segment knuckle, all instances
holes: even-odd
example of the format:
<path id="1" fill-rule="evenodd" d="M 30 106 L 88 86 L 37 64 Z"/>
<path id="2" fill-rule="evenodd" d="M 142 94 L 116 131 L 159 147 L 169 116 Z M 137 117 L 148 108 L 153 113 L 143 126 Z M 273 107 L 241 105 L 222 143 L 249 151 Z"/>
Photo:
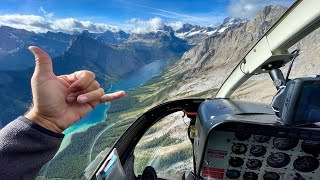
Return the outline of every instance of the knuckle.
<path id="1" fill-rule="evenodd" d="M 95 98 L 93 94 L 87 93 L 86 95 L 90 102 L 91 101 L 95 99 Z"/>
<path id="2" fill-rule="evenodd" d="M 91 100 L 93 100 L 99 98 L 104 94 L 104 90 L 101 88 L 100 88 L 96 90 L 91 92 L 92 93 L 88 93 L 88 98 L 89 96 Z"/>
<path id="3" fill-rule="evenodd" d="M 79 90 L 85 90 L 86 89 L 85 82 L 79 81 L 81 82 L 78 82 L 76 86 L 78 89 Z"/>
<path id="4" fill-rule="evenodd" d="M 72 93 L 68 96 L 78 97 L 80 95 L 84 93 L 85 92 L 81 91 L 79 92 Z"/>
<path id="5" fill-rule="evenodd" d="M 78 74 L 79 78 L 84 77 L 91 77 L 92 78 L 93 76 L 93 80 L 95 78 L 95 74 L 91 71 L 87 70 L 83 70 L 79 71 L 76 71 L 75 74 Z"/>
<path id="6" fill-rule="evenodd" d="M 95 78 L 95 74 L 91 71 L 86 70 L 84 73 L 88 76 L 93 78 L 94 79 Z"/>
<path id="7" fill-rule="evenodd" d="M 98 89 L 100 88 L 100 84 L 95 80 L 93 83 L 93 88 Z"/>
<path id="8" fill-rule="evenodd" d="M 80 75 L 81 77 L 81 74 L 85 71 L 83 70 L 79 70 L 81 71 L 76 71 L 72 74 L 76 77 L 79 78 Z"/>
<path id="9" fill-rule="evenodd" d="M 103 88 L 99 88 L 99 95 L 103 95 L 104 93 L 104 89 Z"/>

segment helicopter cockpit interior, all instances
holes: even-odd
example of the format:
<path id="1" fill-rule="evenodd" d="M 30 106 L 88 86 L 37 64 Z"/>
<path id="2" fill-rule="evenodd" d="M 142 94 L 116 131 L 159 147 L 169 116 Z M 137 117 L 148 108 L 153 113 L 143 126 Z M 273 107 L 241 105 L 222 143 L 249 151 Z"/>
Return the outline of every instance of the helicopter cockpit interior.
<path id="1" fill-rule="evenodd" d="M 133 152 L 139 141 L 148 129 L 164 117 L 178 111 L 183 111 L 191 119 L 187 133 L 192 145 L 193 170 L 184 174 L 182 179 L 213 179 L 218 180 L 222 179 L 265 180 L 314 180 L 320 178 L 320 165 L 319 161 L 320 147 L 320 130 L 316 123 L 320 121 L 320 104 L 318 100 L 320 95 L 320 80 L 319 76 L 290 79 L 289 76 L 292 64 L 299 53 L 299 49 L 289 53 L 288 48 L 320 26 L 320 4 L 313 0 L 303 0 L 295 3 L 243 58 L 224 83 L 213 100 L 200 98 L 184 99 L 163 103 L 147 111 L 132 124 L 114 145 L 110 151 L 87 177 L 91 179 L 158 179 L 155 170 L 151 167 L 146 167 L 143 175 L 135 175 L 133 169 L 134 159 Z M 264 104 L 234 100 L 230 99 L 231 94 L 252 75 L 268 72 L 277 91 L 271 104 Z M 286 79 L 279 68 L 291 62 Z"/>
<path id="2" fill-rule="evenodd" d="M 208 108 L 225 106 L 229 111 L 234 111 L 236 106 L 249 109 L 257 109 L 251 104 L 241 104 L 241 102 L 232 102 L 224 100 L 211 101 L 206 102 L 199 107 L 200 112 L 199 119 L 196 124 L 197 128 L 197 134 L 195 135 L 194 152 L 196 164 L 196 171 L 205 179 L 243 179 L 247 180 L 260 179 L 272 180 L 287 179 L 316 179 L 319 175 L 319 162 L 317 158 L 319 153 L 320 137 L 319 129 L 315 127 L 289 127 L 279 122 L 276 116 L 269 114 L 259 114 L 257 110 L 255 115 L 244 111 L 240 114 L 228 114 L 216 117 L 214 111 L 208 111 Z M 207 123 L 215 121 L 214 125 Z M 265 107 L 260 106 L 261 110 Z M 217 107 L 215 111 L 220 110 Z"/>

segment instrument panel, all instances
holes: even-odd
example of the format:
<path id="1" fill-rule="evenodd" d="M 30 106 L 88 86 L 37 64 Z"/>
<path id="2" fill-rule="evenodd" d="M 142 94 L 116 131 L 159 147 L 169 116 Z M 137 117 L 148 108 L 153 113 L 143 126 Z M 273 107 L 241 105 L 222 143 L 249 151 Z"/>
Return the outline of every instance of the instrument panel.
<path id="1" fill-rule="evenodd" d="M 315 141 L 292 138 L 268 136 L 241 132 L 213 131 L 209 137 L 201 171 L 201 176 L 206 179 L 222 179 L 229 180 L 233 179 L 254 180 L 320 180 L 320 171 L 318 156 L 320 153 L 320 141 Z"/>

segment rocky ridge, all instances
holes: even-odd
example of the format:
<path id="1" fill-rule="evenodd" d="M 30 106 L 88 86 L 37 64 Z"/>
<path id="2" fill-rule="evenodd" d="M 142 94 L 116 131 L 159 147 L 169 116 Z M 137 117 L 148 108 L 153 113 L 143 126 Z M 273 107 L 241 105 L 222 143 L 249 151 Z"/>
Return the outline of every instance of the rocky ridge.
<path id="1" fill-rule="evenodd" d="M 53 57 L 59 56 L 66 48 L 74 37 L 85 33 L 88 36 L 93 39 L 99 40 L 111 45 L 119 45 L 127 43 L 143 43 L 152 46 L 152 45 L 160 47 L 165 43 L 168 46 L 172 45 L 173 48 L 178 48 L 178 51 L 186 50 L 192 45 L 196 45 L 204 39 L 208 37 L 215 36 L 222 33 L 227 29 L 235 28 L 241 25 L 247 21 L 246 19 L 238 18 L 226 18 L 223 23 L 214 27 L 205 27 L 188 24 L 184 24 L 181 28 L 174 30 L 171 26 L 167 25 L 153 32 L 136 34 L 120 30 L 115 32 L 109 31 L 102 33 L 91 33 L 86 30 L 81 33 L 76 33 L 72 35 L 60 32 L 35 33 L 22 29 L 17 29 L 6 26 L 0 26 L 0 70 L 10 70 L 27 68 L 32 66 L 33 64 L 26 61 L 21 61 L 21 59 L 26 59 L 28 60 L 32 58 L 26 48 L 31 45 L 37 45 L 43 48 Z M 182 43 L 182 42 L 188 44 L 181 47 L 177 47 L 177 42 Z"/>
<path id="2" fill-rule="evenodd" d="M 228 30 L 217 36 L 208 38 L 204 40 L 198 45 L 186 52 L 179 63 L 174 70 L 183 77 L 181 81 L 179 90 L 170 93 L 170 98 L 178 98 L 179 94 L 190 95 L 213 89 L 219 88 L 227 77 L 249 49 L 255 44 L 286 10 L 286 8 L 279 6 L 267 6 L 248 22 L 237 28 Z M 289 50 L 292 51 L 299 46 L 300 50 L 300 57 L 296 60 L 292 70 L 291 77 L 300 77 L 312 74 L 319 74 L 319 66 L 316 62 L 320 56 L 320 50 L 319 46 L 320 38 L 320 30 L 318 29 L 306 37 Z M 234 93 L 233 98 L 255 101 L 269 102 L 276 91 L 268 74 L 263 74 L 251 78 L 241 87 Z M 282 72 L 286 73 L 286 67 L 284 67 Z"/>
<path id="3" fill-rule="evenodd" d="M 233 29 L 238 27 L 242 25 L 248 21 L 247 19 L 241 18 L 229 18 L 229 17 L 224 19 L 223 23 L 217 26 L 209 27 L 204 27 L 196 25 L 187 24 L 183 24 L 183 26 L 179 29 L 175 31 L 175 35 L 180 38 L 183 39 L 187 40 L 190 44 L 194 44 L 194 45 L 199 43 L 206 38 L 212 36 L 216 36 L 222 33 L 226 30 L 229 29 Z"/>
<path id="4" fill-rule="evenodd" d="M 54 32 L 40 33 L 38 34 L 21 29 L 17 29 L 6 26 L 0 26 L 0 70 L 18 70 L 25 69 L 29 67 L 33 66 L 34 62 L 32 61 L 33 57 L 27 48 L 28 46 L 32 45 L 36 45 L 41 47 L 47 51 L 53 58 L 61 54 L 65 50 L 73 36 L 68 34 L 62 33 L 52 33 Z"/>
<path id="5" fill-rule="evenodd" d="M 226 30 L 218 36 L 210 37 L 204 40 L 198 45 L 186 52 L 179 63 L 176 67 L 176 71 L 183 75 L 183 76 L 180 88 L 177 92 L 172 92 L 171 95 L 173 97 L 178 93 L 182 92 L 191 94 L 200 92 L 208 89 L 219 88 L 232 70 L 245 54 L 271 26 L 286 10 L 286 8 L 279 6 L 268 6 L 259 12 L 257 16 L 241 26 L 235 29 Z"/>
<path id="6" fill-rule="evenodd" d="M 70 45 L 66 50 L 61 57 L 61 63 L 65 62 L 69 64 L 78 65 L 94 71 L 95 69 L 106 76 L 115 77 L 121 77 L 128 73 L 133 71 L 145 64 L 141 61 L 135 58 L 127 52 L 121 51 L 118 50 L 97 39 L 93 39 L 83 32 L 81 35 L 75 37 L 70 44 Z M 67 70 L 70 71 L 70 69 Z"/>

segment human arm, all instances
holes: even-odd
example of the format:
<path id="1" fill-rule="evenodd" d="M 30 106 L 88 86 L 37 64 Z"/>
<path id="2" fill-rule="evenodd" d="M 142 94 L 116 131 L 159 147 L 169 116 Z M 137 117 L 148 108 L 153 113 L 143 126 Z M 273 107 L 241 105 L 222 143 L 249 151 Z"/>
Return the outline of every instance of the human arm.
<path id="1" fill-rule="evenodd" d="M 44 128 L 24 117 L 21 116 L 16 119 L 3 128 L 0 132 L 0 179 L 35 179 L 36 175 L 43 165 L 53 158 L 59 148 L 60 145 L 64 136 L 63 134 L 56 133 Z"/>
<path id="2" fill-rule="evenodd" d="M 15 169 L 15 164 L 22 164 L 19 170 L 15 172 L 15 177 L 35 177 L 36 173 L 41 167 L 52 158 L 57 151 L 63 138 L 62 132 L 67 128 L 79 120 L 87 114 L 94 108 L 101 103 L 102 103 L 125 96 L 123 91 L 110 94 L 105 94 L 99 83 L 95 79 L 94 73 L 85 70 L 75 72 L 71 74 L 67 75 L 56 76 L 53 71 L 52 66 L 52 62 L 48 54 L 41 49 L 33 46 L 29 48 L 35 56 L 36 64 L 35 70 L 31 82 L 33 101 L 33 106 L 29 112 L 23 117 L 19 118 L 8 125 L 0 131 L 0 174 L 9 176 Z M 46 134 L 41 130 L 46 129 Z M 59 137 L 51 136 L 53 135 L 60 135 Z M 31 155 L 37 156 L 38 160 Z M 27 163 L 34 161 L 38 163 Z M 8 162 L 11 166 L 7 166 Z M 22 122 L 20 118 L 24 119 Z"/>

